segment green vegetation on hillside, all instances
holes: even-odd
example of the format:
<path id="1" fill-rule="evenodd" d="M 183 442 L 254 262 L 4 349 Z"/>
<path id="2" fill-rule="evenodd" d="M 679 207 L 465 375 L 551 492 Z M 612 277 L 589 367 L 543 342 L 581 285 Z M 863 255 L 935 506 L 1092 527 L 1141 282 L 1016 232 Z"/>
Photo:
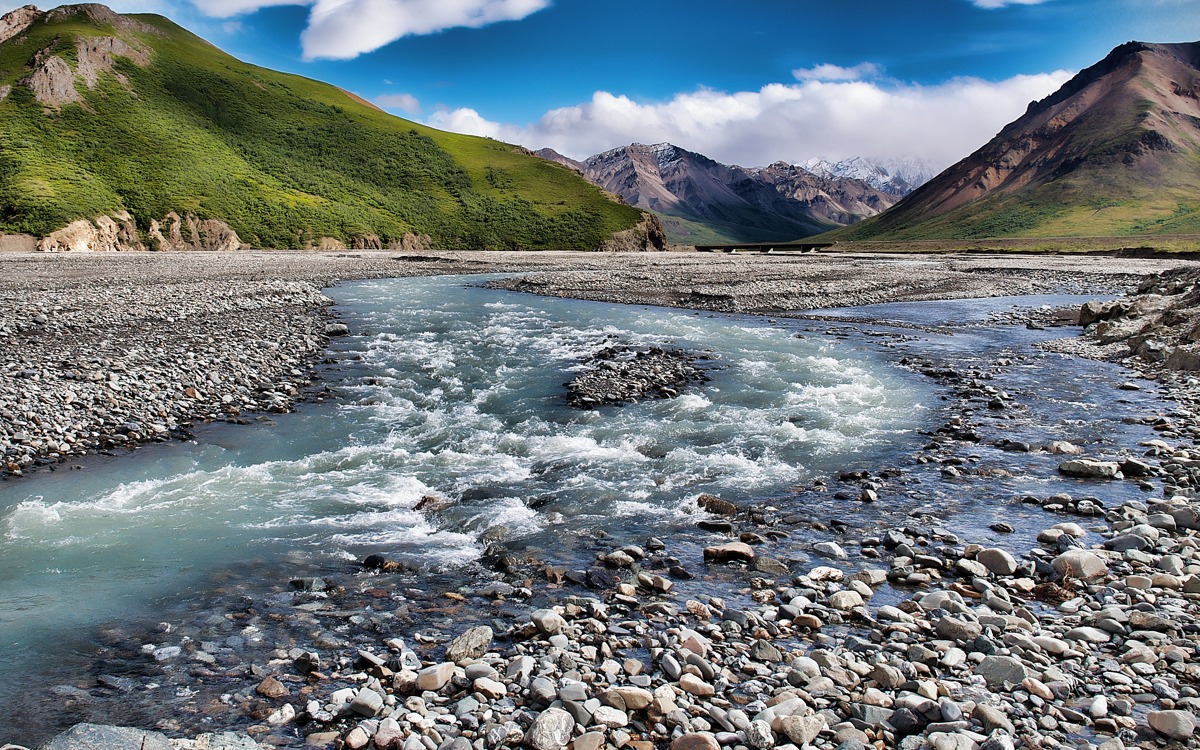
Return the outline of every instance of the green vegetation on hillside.
<path id="1" fill-rule="evenodd" d="M 52 23 L 38 22 L 20 36 L 0 46 L 0 83 L 14 87 L 0 106 L 0 232 L 23 232 L 42 236 L 80 218 L 128 209 L 141 231 L 171 211 L 226 221 L 251 246 L 282 248 L 303 247 L 330 236 L 348 243 L 367 235 L 377 235 L 385 246 L 409 233 L 431 235 L 437 247 L 480 249 L 540 248 L 589 249 L 641 220 L 639 210 L 612 202 L 574 173 L 498 141 L 441 132 L 385 114 L 329 85 L 244 64 L 159 16 L 131 16 L 158 32 L 115 30 L 78 15 Z M 92 91 L 78 78 L 76 88 L 86 101 L 55 110 L 44 108 L 22 82 L 36 53 L 47 48 L 74 65 L 78 38 L 115 35 L 153 52 L 145 68 L 121 57 Z"/>

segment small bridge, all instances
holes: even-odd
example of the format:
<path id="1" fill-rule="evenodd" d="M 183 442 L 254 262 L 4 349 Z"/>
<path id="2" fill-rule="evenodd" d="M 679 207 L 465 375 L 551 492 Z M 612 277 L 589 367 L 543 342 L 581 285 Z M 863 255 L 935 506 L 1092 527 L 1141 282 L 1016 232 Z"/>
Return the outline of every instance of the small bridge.
<path id="1" fill-rule="evenodd" d="M 786 243 L 735 243 L 720 245 L 696 245 L 696 251 L 701 252 L 722 252 L 726 253 L 745 252 L 755 252 L 765 254 L 802 253 L 815 251 L 834 246 L 834 242 L 788 242 Z"/>

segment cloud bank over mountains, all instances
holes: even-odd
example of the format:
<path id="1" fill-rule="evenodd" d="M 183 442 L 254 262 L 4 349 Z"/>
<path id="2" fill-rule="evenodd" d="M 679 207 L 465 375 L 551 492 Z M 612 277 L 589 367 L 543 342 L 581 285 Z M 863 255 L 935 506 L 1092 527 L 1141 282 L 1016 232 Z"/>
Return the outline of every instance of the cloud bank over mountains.
<path id="1" fill-rule="evenodd" d="M 702 88 L 661 101 L 636 101 L 624 95 L 598 90 L 588 102 L 549 111 L 534 123 L 519 125 L 489 121 L 473 108 L 435 111 L 427 122 L 437 128 L 490 137 L 535 148 L 549 147 L 575 159 L 634 142 L 669 142 L 729 164 L 758 167 L 781 159 L 797 163 L 816 156 L 835 160 L 856 156 L 916 156 L 942 168 L 964 157 L 1025 111 L 1029 103 L 1051 94 L 1073 75 L 1068 71 L 1016 76 L 996 83 L 976 78 L 958 78 L 933 86 L 853 79 L 869 70 L 865 67 L 817 66 L 823 80 L 797 72 L 798 83 L 771 83 L 756 91 L 725 92 Z"/>

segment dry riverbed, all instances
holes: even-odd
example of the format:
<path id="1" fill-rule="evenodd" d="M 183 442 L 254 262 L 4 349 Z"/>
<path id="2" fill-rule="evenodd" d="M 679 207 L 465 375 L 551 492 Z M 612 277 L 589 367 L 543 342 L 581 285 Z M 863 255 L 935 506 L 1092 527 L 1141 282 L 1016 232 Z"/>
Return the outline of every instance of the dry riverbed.
<path id="1" fill-rule="evenodd" d="M 729 582 L 740 603 L 714 597 L 681 600 L 672 592 L 683 575 L 667 539 L 606 551 L 588 571 L 563 571 L 494 558 L 495 581 L 447 600 L 495 616 L 437 639 L 395 630 L 372 601 L 400 606 L 407 596 L 380 559 L 339 586 L 303 579 L 281 594 L 278 612 L 230 612 L 229 624 L 244 635 L 280 618 L 316 632 L 347 613 L 367 620 L 351 639 L 322 635 L 305 644 L 279 644 L 251 669 L 201 641 L 163 631 L 145 652 L 151 662 L 190 664 L 166 679 L 203 679 L 207 672 L 241 680 L 225 705 L 253 721 L 248 735 L 170 741 L 154 731 L 78 728 L 49 746 L 63 750 L 92 732 L 91 747 L 253 748 L 299 735 L 318 747 L 454 750 L 525 746 L 546 750 L 769 748 L 991 750 L 1064 747 L 1195 746 L 1200 697 L 1200 502 L 1200 432 L 1186 402 L 1168 413 L 1146 415 L 1159 439 L 1090 456 L 1067 444 L 1023 445 L 1014 449 L 1061 454 L 1061 472 L 1082 478 L 1085 497 L 1029 498 L 1046 510 L 1046 526 L 1031 549 L 979 545 L 943 530 L 932 514 L 872 537 L 812 545 L 817 562 L 796 570 L 771 555 L 772 543 L 816 522 L 702 497 L 711 529 L 726 536 L 705 552 L 707 575 Z M 184 435 L 197 420 L 243 420 L 258 411 L 288 409 L 305 393 L 317 398 L 310 369 L 338 328 L 319 289 L 339 279 L 438 273 L 536 271 L 529 279 L 499 282 L 506 288 L 607 301 L 770 313 L 887 302 L 1069 291 L 1113 295 L 1182 262 L 1079 257 L 929 257 L 473 254 L 426 257 L 355 253 L 138 256 L 0 256 L 0 330 L 11 353 L 0 366 L 0 449 L 12 473 L 98 450 Z M 939 462 L 950 481 L 971 470 L 965 459 L 987 429 L 977 403 L 997 412 L 1019 406 L 990 385 L 991 371 L 930 373 L 962 407 L 915 460 Z M 863 503 L 883 502 L 894 473 L 874 469 L 826 480 Z M 1145 498 L 1118 504 L 1103 500 L 1111 483 L 1137 483 Z M 1193 387 L 1176 376 L 1167 387 Z"/>

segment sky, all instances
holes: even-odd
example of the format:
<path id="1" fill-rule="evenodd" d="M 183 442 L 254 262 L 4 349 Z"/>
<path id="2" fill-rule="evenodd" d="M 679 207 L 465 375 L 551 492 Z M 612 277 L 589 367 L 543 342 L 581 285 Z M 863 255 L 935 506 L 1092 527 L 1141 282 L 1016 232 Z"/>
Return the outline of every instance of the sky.
<path id="1" fill-rule="evenodd" d="M 336 84 L 399 116 L 447 130 L 489 136 L 535 149 L 549 147 L 577 159 L 632 143 L 669 142 L 726 163 L 753 166 L 821 158 L 921 159 L 939 170 L 972 152 L 1038 100 L 1125 41 L 1180 42 L 1200 40 L 1200 0 L 619 0 L 115 0 L 109 4 L 120 12 L 160 12 L 242 60 Z M 0 1 L 5 11 L 24 3 Z"/>

